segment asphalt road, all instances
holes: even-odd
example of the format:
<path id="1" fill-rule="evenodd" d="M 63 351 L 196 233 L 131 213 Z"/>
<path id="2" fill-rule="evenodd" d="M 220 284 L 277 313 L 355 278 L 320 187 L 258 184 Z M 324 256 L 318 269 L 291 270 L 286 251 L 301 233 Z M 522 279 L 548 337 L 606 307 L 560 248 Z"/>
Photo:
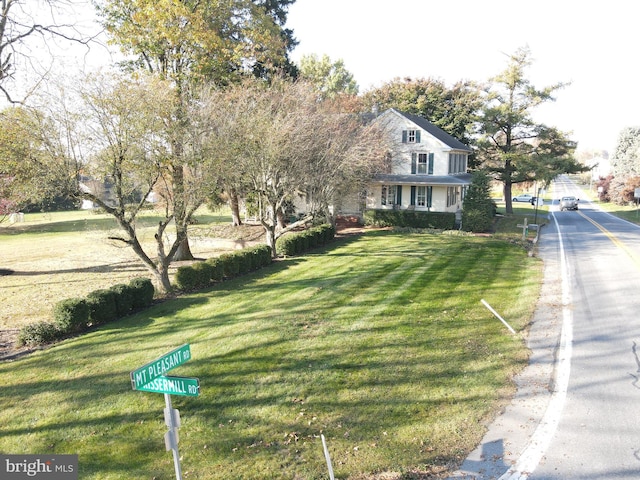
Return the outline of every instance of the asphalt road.
<path id="1" fill-rule="evenodd" d="M 640 291 L 640 228 L 600 211 L 584 199 L 577 210 L 561 212 L 552 207 L 554 221 L 541 233 L 538 253 L 545 261 L 545 278 L 542 294 L 532 327 L 528 344 L 532 351 L 531 364 L 518 378 L 519 392 L 506 410 L 493 422 L 481 444 L 465 461 L 454 478 L 511 480 L 520 479 L 541 480 L 640 479 Z M 563 176 L 555 184 L 556 196 L 573 195 L 580 197 L 580 190 Z"/>

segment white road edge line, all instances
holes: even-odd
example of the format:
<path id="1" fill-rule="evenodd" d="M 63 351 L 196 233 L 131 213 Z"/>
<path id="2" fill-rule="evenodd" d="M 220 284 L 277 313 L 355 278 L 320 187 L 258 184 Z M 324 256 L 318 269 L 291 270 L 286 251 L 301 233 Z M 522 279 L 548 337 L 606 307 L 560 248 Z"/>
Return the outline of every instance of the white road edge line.
<path id="1" fill-rule="evenodd" d="M 558 223 L 553 212 L 551 212 L 558 233 L 560 254 L 560 264 L 562 291 L 562 316 L 563 320 L 556 372 L 555 387 L 543 418 L 533 434 L 529 443 L 516 462 L 499 480 L 526 480 L 539 464 L 548 447 L 560 421 L 567 394 L 570 374 L 573 336 L 573 315 L 570 307 L 572 299 L 569 281 L 569 276 L 562 237 Z"/>

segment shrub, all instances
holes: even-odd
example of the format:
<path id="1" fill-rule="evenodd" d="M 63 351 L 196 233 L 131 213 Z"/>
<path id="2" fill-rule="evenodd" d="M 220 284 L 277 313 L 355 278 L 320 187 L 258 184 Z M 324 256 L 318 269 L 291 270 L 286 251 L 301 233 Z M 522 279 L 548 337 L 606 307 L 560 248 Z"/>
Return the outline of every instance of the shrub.
<path id="1" fill-rule="evenodd" d="M 428 228 L 444 230 L 449 230 L 455 228 L 455 213 L 449 212 L 428 212 L 405 210 L 366 210 L 364 216 L 365 224 L 380 227 L 393 227 Z"/>
<path id="2" fill-rule="evenodd" d="M 224 277 L 229 278 L 233 278 L 238 276 L 240 266 L 239 261 L 239 257 L 231 253 L 222 253 L 218 258 L 223 262 L 223 267 Z"/>
<path id="3" fill-rule="evenodd" d="M 212 283 L 212 277 L 215 269 L 209 262 L 198 262 L 191 265 L 179 267 L 176 273 L 175 280 L 179 289 L 186 291 L 192 291 L 207 287 Z"/>
<path id="4" fill-rule="evenodd" d="M 86 300 L 89 310 L 89 322 L 93 325 L 100 325 L 114 320 L 118 318 L 118 315 L 116 303 L 116 294 L 111 290 L 97 290 L 88 294 Z"/>
<path id="5" fill-rule="evenodd" d="M 89 323 L 89 308 L 85 299 L 81 298 L 70 298 L 61 301 L 56 304 L 53 311 L 54 323 L 57 329 L 64 333 L 72 333 L 79 332 L 86 329 Z"/>
<path id="6" fill-rule="evenodd" d="M 231 255 L 235 256 L 237 260 L 238 264 L 238 274 L 241 275 L 248 273 L 252 270 L 252 263 L 251 252 L 247 249 L 243 249 L 232 253 Z"/>
<path id="7" fill-rule="evenodd" d="M 192 264 L 192 268 L 195 272 L 196 288 L 200 289 L 208 287 L 212 282 L 213 266 L 205 261 L 200 261 Z"/>
<path id="8" fill-rule="evenodd" d="M 278 238 L 276 242 L 276 254 L 283 256 L 290 256 L 305 252 L 320 245 L 324 245 L 335 237 L 335 228 L 327 223 L 301 232 L 290 233 Z"/>
<path id="9" fill-rule="evenodd" d="M 30 346 L 47 344 L 59 339 L 62 338 L 63 334 L 54 323 L 43 321 L 24 326 L 20 331 L 17 340 L 18 346 Z"/>
<path id="10" fill-rule="evenodd" d="M 155 293 L 155 289 L 151 280 L 147 278 L 133 278 L 129 284 L 133 291 L 133 308 L 136 310 L 144 309 L 152 304 Z"/>
<path id="11" fill-rule="evenodd" d="M 251 248 L 252 262 L 253 269 L 257 269 L 262 268 L 268 265 L 272 262 L 272 250 L 268 245 L 264 244 L 265 245 L 258 245 Z"/>
<path id="12" fill-rule="evenodd" d="M 473 173 L 472 182 L 465 197 L 462 213 L 462 223 L 461 228 L 466 231 L 473 232 L 485 232 L 491 229 L 496 209 L 495 202 L 490 198 L 491 182 L 491 178 L 480 170 Z"/>
<path id="13" fill-rule="evenodd" d="M 196 288 L 197 280 L 196 281 L 197 274 L 191 265 L 183 265 L 185 266 L 180 266 L 177 270 L 174 278 L 176 286 L 181 290 L 188 291 L 192 290 Z"/>
<path id="14" fill-rule="evenodd" d="M 217 257 L 213 257 L 206 260 L 206 262 L 212 267 L 211 274 L 211 282 L 217 282 L 222 281 L 224 276 L 224 261 Z"/>
<path id="15" fill-rule="evenodd" d="M 297 254 L 296 250 L 297 240 L 294 234 L 289 233 L 280 237 L 276 240 L 276 251 L 277 255 L 284 256 L 291 256 Z"/>
<path id="16" fill-rule="evenodd" d="M 492 229 L 493 222 L 493 217 L 487 211 L 477 210 L 464 210 L 462 217 L 462 230 L 469 232 L 486 232 Z"/>
<path id="17" fill-rule="evenodd" d="M 307 249 L 310 250 L 316 248 L 318 245 L 318 232 L 312 229 L 308 229 L 310 230 L 306 230 L 300 234 L 303 237 L 307 239 Z"/>
<path id="18" fill-rule="evenodd" d="M 116 310 L 118 317 L 122 317 L 126 316 L 132 312 L 134 303 L 134 289 L 130 286 L 126 284 L 118 284 L 111 287 L 110 289 L 115 295 Z"/>

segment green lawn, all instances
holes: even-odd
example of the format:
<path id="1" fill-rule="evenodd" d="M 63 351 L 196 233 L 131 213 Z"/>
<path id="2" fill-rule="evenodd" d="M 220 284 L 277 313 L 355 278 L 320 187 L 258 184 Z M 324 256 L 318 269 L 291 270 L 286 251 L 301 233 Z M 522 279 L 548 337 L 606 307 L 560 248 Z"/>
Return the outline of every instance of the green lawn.
<path id="1" fill-rule="evenodd" d="M 511 377 L 527 362 L 527 351 L 520 335 L 514 337 L 479 303 L 484 297 L 517 331 L 524 331 L 536 304 L 541 278 L 541 262 L 511 243 L 488 238 L 371 232 L 310 255 L 280 261 L 265 270 L 196 294 L 161 303 L 147 311 L 15 361 L 0 363 L 0 450 L 4 453 L 79 453 L 80 479 L 175 479 L 171 454 L 164 447 L 163 395 L 132 391 L 128 373 L 185 342 L 191 345 L 192 360 L 170 373 L 200 378 L 200 397 L 171 397 L 181 413 L 180 449 L 184 479 L 328 479 L 319 434 L 325 434 L 337 478 L 367 479 L 380 472 L 399 472 L 386 478 L 419 478 L 417 472 L 435 471 L 459 462 L 481 440 L 485 423 L 512 394 Z"/>

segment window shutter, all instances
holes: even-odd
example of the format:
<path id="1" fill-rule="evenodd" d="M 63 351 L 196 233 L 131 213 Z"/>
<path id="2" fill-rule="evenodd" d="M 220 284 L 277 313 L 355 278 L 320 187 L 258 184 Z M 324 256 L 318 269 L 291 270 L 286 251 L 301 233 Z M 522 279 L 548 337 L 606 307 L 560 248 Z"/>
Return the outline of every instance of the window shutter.
<path id="1" fill-rule="evenodd" d="M 428 160 L 428 173 L 429 175 L 433 175 L 434 169 L 434 153 L 429 153 Z"/>
<path id="2" fill-rule="evenodd" d="M 411 186 L 411 192 L 410 205 L 415 206 L 416 202 L 416 186 Z"/>
<path id="3" fill-rule="evenodd" d="M 421 143 L 421 135 L 420 137 L 421 132 L 420 130 L 416 130 L 415 137 L 415 142 L 417 143 Z"/>
<path id="4" fill-rule="evenodd" d="M 408 131 L 404 130 L 402 132 L 402 143 L 407 143 L 407 132 Z"/>
<path id="5" fill-rule="evenodd" d="M 398 185 L 396 189 L 397 194 L 396 195 L 396 203 L 397 205 L 401 205 L 402 203 L 402 185 Z"/>
<path id="6" fill-rule="evenodd" d="M 433 187 L 432 186 L 428 186 L 427 189 L 427 207 L 430 208 L 432 207 L 432 191 Z"/>
<path id="7" fill-rule="evenodd" d="M 411 174 L 416 174 L 417 168 L 417 155 L 414 151 L 411 155 Z"/>

